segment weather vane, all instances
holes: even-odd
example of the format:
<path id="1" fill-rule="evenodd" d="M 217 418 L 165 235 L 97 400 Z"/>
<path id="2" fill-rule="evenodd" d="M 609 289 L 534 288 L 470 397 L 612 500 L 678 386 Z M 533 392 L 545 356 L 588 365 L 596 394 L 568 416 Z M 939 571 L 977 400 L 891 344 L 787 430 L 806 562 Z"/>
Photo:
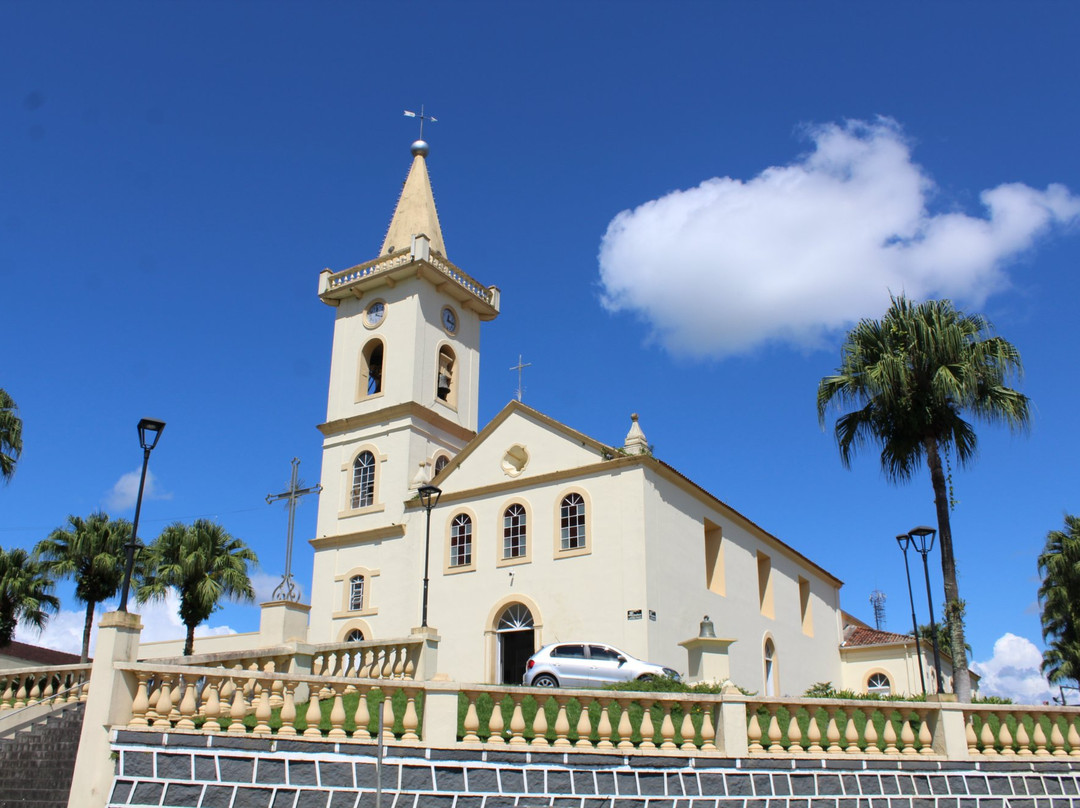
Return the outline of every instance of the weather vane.
<path id="1" fill-rule="evenodd" d="M 294 457 L 291 462 L 292 468 L 291 478 L 289 487 L 285 492 L 267 495 L 266 500 L 268 504 L 284 499 L 288 499 L 288 519 L 285 570 L 282 580 L 273 593 L 274 600 L 282 600 L 300 602 L 300 592 L 293 579 L 291 572 L 291 561 L 296 504 L 300 497 L 308 494 L 322 492 L 321 484 L 305 488 L 301 488 L 302 483 L 298 480 L 299 459 Z"/>
<path id="2" fill-rule="evenodd" d="M 423 105 L 421 105 L 421 110 L 419 114 L 415 112 L 407 110 L 404 111 L 404 116 L 414 118 L 419 118 L 420 124 L 420 132 L 419 139 L 423 141 L 423 128 L 425 119 L 429 120 L 433 123 L 438 121 L 433 115 L 425 115 Z"/>

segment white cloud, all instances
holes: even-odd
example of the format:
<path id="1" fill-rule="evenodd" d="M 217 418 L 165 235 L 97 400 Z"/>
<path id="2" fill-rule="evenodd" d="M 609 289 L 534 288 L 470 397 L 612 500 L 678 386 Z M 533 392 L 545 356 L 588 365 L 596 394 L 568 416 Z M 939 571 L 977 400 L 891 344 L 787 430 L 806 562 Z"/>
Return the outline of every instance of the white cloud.
<path id="1" fill-rule="evenodd" d="M 880 316 L 887 307 L 889 291 L 918 299 L 940 296 L 979 306 L 988 294 L 1009 285 L 1003 268 L 1056 226 L 1080 221 L 1080 199 L 1058 184 L 1041 191 L 1015 182 L 981 192 L 983 217 L 954 211 L 932 213 L 927 206 L 936 191 L 932 179 L 912 159 L 910 147 L 896 122 L 885 118 L 872 122 L 853 121 L 808 128 L 813 149 L 786 166 L 770 167 L 748 182 L 720 176 L 619 213 L 609 224 L 598 252 L 604 304 L 610 311 L 636 311 L 652 325 L 654 336 L 672 352 L 696 356 L 723 356 L 745 352 L 766 342 L 781 342 L 813 349 L 829 331 L 846 328 L 863 316 Z"/>
<path id="2" fill-rule="evenodd" d="M 19 624 L 14 637 L 19 641 L 76 654 L 81 652 L 85 613 L 85 609 L 77 611 L 62 610 L 50 617 L 43 631 L 38 633 L 36 629 Z M 179 617 L 179 597 L 173 590 L 169 590 L 164 601 L 154 601 L 142 604 L 129 603 L 129 610 L 140 615 L 143 626 L 140 638 L 141 643 L 183 639 L 187 631 Z M 205 623 L 196 628 L 196 637 L 211 636 L 237 633 L 227 625 L 212 626 Z M 97 633 L 97 625 L 105 609 L 100 608 L 96 611 L 89 652 L 93 656 Z M 110 604 L 108 609 L 115 609 L 116 603 Z"/>
<path id="3" fill-rule="evenodd" d="M 120 477 L 105 497 L 104 504 L 108 511 L 124 511 L 134 508 L 138 492 L 141 468 L 124 474 Z M 167 500 L 172 498 L 172 493 L 158 490 L 158 481 L 152 471 L 148 470 L 144 487 L 144 500 L 154 499 L 161 500 Z"/>
<path id="4" fill-rule="evenodd" d="M 1030 640 L 1010 633 L 1006 633 L 994 643 L 992 659 L 982 662 L 973 662 L 971 667 L 981 677 L 979 694 L 1009 697 L 1018 703 L 1033 704 L 1051 702 L 1053 694 L 1048 683 L 1039 670 L 1043 655 Z"/>

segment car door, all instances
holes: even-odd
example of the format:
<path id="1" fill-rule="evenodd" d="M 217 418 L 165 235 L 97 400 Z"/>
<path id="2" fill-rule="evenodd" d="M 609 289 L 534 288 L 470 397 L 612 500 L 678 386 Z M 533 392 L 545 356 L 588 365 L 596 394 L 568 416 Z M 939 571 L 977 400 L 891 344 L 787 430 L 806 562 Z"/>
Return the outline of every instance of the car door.
<path id="1" fill-rule="evenodd" d="M 589 679 L 592 686 L 600 687 L 613 682 L 625 681 L 627 677 L 620 660 L 621 655 L 617 650 L 604 645 L 590 644 L 588 648 L 589 654 Z"/>
<path id="2" fill-rule="evenodd" d="M 572 687 L 579 687 L 587 684 L 589 680 L 589 663 L 584 644 L 561 644 L 554 647 L 550 654 L 550 660 L 556 676 L 561 686 Z"/>

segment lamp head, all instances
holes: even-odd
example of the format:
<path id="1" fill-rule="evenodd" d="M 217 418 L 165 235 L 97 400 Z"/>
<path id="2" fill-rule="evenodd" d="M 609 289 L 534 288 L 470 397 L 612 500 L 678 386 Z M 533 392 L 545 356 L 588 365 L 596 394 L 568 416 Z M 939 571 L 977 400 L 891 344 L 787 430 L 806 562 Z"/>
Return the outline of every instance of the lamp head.
<path id="1" fill-rule="evenodd" d="M 917 550 L 922 554 L 926 554 L 932 551 L 933 546 L 936 533 L 936 529 L 926 526 L 920 526 L 911 530 L 910 534 Z"/>
<path id="2" fill-rule="evenodd" d="M 909 534 L 900 534 L 896 536 L 896 540 L 902 551 L 906 554 L 911 542 L 912 538 Z"/>
<path id="3" fill-rule="evenodd" d="M 165 426 L 165 422 L 153 419 L 144 418 L 139 421 L 138 426 L 139 437 L 141 446 L 144 450 L 149 451 L 155 447 Z"/>
<path id="4" fill-rule="evenodd" d="M 419 497 L 424 508 L 429 511 L 437 505 L 442 492 L 438 487 L 430 485 L 422 485 L 418 490 Z"/>

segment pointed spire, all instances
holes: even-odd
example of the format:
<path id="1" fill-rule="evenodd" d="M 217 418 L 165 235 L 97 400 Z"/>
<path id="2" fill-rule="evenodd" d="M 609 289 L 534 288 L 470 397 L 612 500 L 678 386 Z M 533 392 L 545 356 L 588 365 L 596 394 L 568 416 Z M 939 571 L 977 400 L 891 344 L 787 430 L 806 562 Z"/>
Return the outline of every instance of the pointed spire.
<path id="1" fill-rule="evenodd" d="M 428 237 L 431 249 L 445 256 L 446 252 L 425 160 L 430 148 L 425 141 L 419 139 L 412 144 L 413 161 L 381 249 L 380 255 L 407 248 L 411 245 L 413 236 L 422 234 Z"/>
<path id="2" fill-rule="evenodd" d="M 648 442 L 638 422 L 639 417 L 636 412 L 631 415 L 632 424 L 630 429 L 627 434 L 623 447 L 627 454 L 647 454 L 649 451 Z"/>

